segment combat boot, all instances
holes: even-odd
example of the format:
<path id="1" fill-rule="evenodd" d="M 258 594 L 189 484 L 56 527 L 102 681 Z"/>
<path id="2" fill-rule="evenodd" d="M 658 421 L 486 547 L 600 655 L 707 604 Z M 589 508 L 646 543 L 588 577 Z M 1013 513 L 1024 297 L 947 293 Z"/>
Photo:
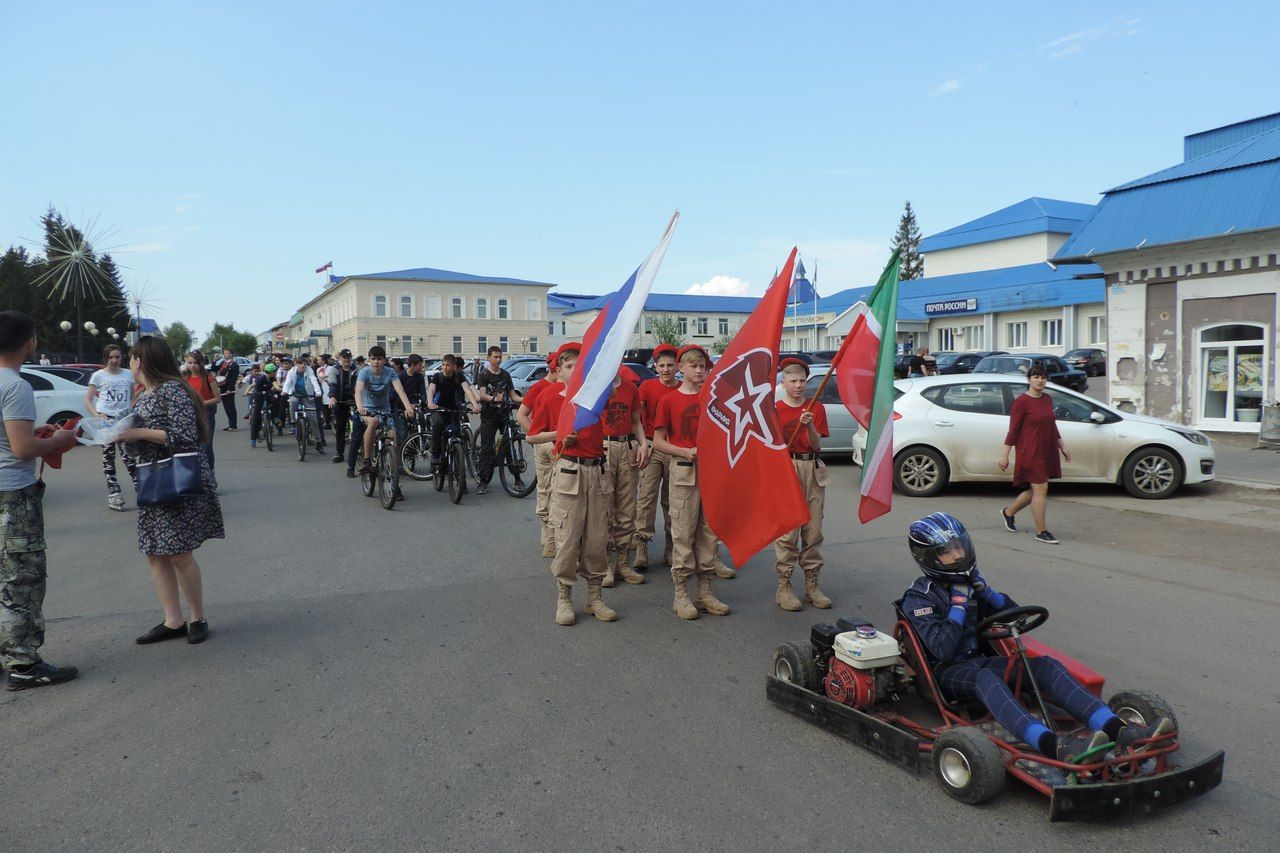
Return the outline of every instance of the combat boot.
<path id="1" fill-rule="evenodd" d="M 673 609 L 677 616 L 686 620 L 693 620 L 699 618 L 698 610 L 689 599 L 686 588 L 687 578 L 679 577 L 673 569 L 672 576 L 674 591 Z"/>
<path id="2" fill-rule="evenodd" d="M 699 573 L 697 591 L 693 602 L 696 609 L 718 616 L 728 615 L 730 611 L 729 607 L 715 597 L 711 589 L 711 578 L 709 573 Z"/>
<path id="3" fill-rule="evenodd" d="M 791 571 L 784 572 L 778 571 L 778 585 L 775 597 L 775 602 L 781 609 L 794 612 L 803 609 L 800 601 L 794 594 L 791 581 Z"/>
<path id="4" fill-rule="evenodd" d="M 553 535 L 547 535 L 544 539 L 542 547 L 542 556 L 545 558 L 554 558 L 556 555 L 556 549 L 554 537 Z M 551 532 L 549 528 L 544 528 L 548 534 Z"/>
<path id="5" fill-rule="evenodd" d="M 619 559 L 616 554 L 611 553 L 606 556 L 606 573 L 601 584 L 605 588 L 612 588 L 616 585 L 615 574 L 616 571 L 615 567 Z"/>
<path id="6" fill-rule="evenodd" d="M 672 557 L 672 552 L 673 546 L 671 540 L 667 539 L 665 543 L 663 555 L 663 561 L 666 566 L 671 567 L 673 566 Z"/>
<path id="7" fill-rule="evenodd" d="M 617 614 L 603 602 L 600 581 L 592 581 L 588 580 L 588 597 L 584 612 L 594 616 L 599 622 L 611 622 L 616 620 Z"/>
<path id="8" fill-rule="evenodd" d="M 716 576 L 721 579 L 732 579 L 736 578 L 736 570 L 724 563 L 717 550 L 713 558 L 713 570 Z"/>
<path id="9" fill-rule="evenodd" d="M 636 540 L 635 545 L 635 555 L 630 568 L 640 571 L 645 571 L 649 569 L 648 552 L 648 542 L 645 540 Z"/>
<path id="10" fill-rule="evenodd" d="M 567 626 L 573 625 L 576 620 L 572 598 L 572 586 L 557 582 L 558 592 L 555 620 L 558 625 Z"/>
<path id="11" fill-rule="evenodd" d="M 628 565 L 626 559 L 621 559 L 617 566 L 617 576 L 628 584 L 637 585 L 644 584 L 646 580 L 645 576 L 637 572 Z"/>
<path id="12" fill-rule="evenodd" d="M 829 609 L 832 604 L 831 599 L 822 592 L 818 586 L 818 580 L 819 570 L 805 569 L 806 589 L 805 599 L 819 609 Z"/>

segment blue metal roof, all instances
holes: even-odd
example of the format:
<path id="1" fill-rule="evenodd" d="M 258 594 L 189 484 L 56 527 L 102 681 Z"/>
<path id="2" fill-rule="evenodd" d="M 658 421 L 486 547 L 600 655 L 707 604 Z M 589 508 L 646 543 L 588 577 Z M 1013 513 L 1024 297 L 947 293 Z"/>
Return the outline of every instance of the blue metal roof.
<path id="1" fill-rule="evenodd" d="M 982 217 L 924 238 L 919 245 L 921 253 L 991 242 L 997 240 L 1040 233 L 1072 233 L 1091 211 L 1094 205 L 1033 197 Z"/>
<path id="2" fill-rule="evenodd" d="M 1091 216 L 1063 245 L 1055 257 L 1062 260 L 1081 261 L 1101 254 L 1280 227 L 1280 127 L 1108 191 Z"/>
<path id="3" fill-rule="evenodd" d="M 1189 160 L 1222 148 L 1256 135 L 1280 127 L 1280 112 L 1269 115 L 1243 121 L 1189 135 L 1184 138 L 1184 160 Z"/>
<path id="4" fill-rule="evenodd" d="M 644 309 L 650 311 L 700 313 L 750 313 L 759 301 L 759 297 L 733 297 L 660 293 L 651 292 L 645 302 Z M 610 293 L 597 297 L 591 302 L 579 304 L 575 310 L 565 312 L 565 315 L 598 309 L 607 304 L 614 294 Z"/>
<path id="5" fill-rule="evenodd" d="M 559 292 L 551 292 L 546 295 L 549 309 L 557 308 L 562 309 L 575 309 L 587 303 L 593 303 L 600 299 L 600 294 L 575 294 Z"/>
<path id="6" fill-rule="evenodd" d="M 435 268 L 416 268 L 404 270 L 347 276 L 343 279 L 352 278 L 394 280 L 427 281 L 449 283 L 472 283 L 541 286 L 555 286 L 549 283 L 509 278 L 480 276 Z"/>
<path id="7" fill-rule="evenodd" d="M 1101 274 L 1094 265 L 1065 267 L 1055 270 L 1042 263 L 904 281 L 899 284 L 898 320 L 926 322 L 925 303 L 972 297 L 978 300 L 977 314 L 1104 302 L 1104 283 L 1100 278 L 1078 280 L 1077 276 L 1093 273 Z M 874 286 L 866 286 L 846 290 L 819 300 L 819 311 L 839 314 L 868 297 Z"/>

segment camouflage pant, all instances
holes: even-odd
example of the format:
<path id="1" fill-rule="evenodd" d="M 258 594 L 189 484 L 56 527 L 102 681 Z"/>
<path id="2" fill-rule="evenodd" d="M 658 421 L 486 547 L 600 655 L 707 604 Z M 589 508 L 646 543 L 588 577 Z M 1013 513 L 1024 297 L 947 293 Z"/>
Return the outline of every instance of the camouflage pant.
<path id="1" fill-rule="evenodd" d="M 46 586 L 46 564 L 44 526 L 42 509 L 43 481 L 18 490 L 0 492 L 0 661 L 6 668 L 40 663 L 39 650 L 44 641 L 44 621 L 42 609 Z"/>

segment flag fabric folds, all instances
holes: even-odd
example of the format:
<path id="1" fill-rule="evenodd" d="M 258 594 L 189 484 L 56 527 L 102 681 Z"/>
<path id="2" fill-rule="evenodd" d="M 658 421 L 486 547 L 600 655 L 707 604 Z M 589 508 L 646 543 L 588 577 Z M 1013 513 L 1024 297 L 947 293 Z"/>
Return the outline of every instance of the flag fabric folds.
<path id="1" fill-rule="evenodd" d="M 333 266 L 333 261 L 331 260 L 314 271 L 318 274 L 327 270 L 331 270 Z"/>
<path id="2" fill-rule="evenodd" d="M 787 532 L 808 522 L 809 512 L 782 433 L 775 405 L 776 363 L 796 257 L 796 249 L 709 374 L 700 394 L 701 413 L 697 437 L 698 476 L 702 505 L 709 526 L 726 545 L 736 565 L 743 566 L 756 552 Z"/>
<path id="3" fill-rule="evenodd" d="M 568 434 L 598 421 L 611 391 L 612 385 L 643 309 L 679 218 L 679 211 L 675 211 L 658 244 L 650 255 L 632 274 L 616 294 L 612 296 L 586 331 L 577 363 L 564 396 L 572 405 L 563 406 L 557 428 L 557 444 L 561 443 Z"/>
<path id="4" fill-rule="evenodd" d="M 868 432 L 860 489 L 859 518 L 863 524 L 890 511 L 892 499 L 893 437 L 893 369 L 900 254 L 895 251 L 866 303 L 858 303 L 850 332 L 833 361 L 840 397 L 857 422 Z"/>

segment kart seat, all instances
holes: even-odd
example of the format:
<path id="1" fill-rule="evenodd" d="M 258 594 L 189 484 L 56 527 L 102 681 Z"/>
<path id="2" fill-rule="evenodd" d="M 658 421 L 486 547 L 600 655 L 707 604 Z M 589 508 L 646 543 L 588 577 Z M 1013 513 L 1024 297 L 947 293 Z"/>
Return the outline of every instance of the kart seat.
<path id="1" fill-rule="evenodd" d="M 894 607 L 898 620 L 898 638 L 907 663 L 916 675 L 915 683 L 918 694 L 927 701 L 934 702 L 945 710 L 958 715 L 979 713 L 986 714 L 985 706 L 980 702 L 957 703 L 952 701 L 943 694 L 936 681 L 933 666 L 924 647 L 914 629 L 902 610 L 903 599 L 894 600 Z"/>

